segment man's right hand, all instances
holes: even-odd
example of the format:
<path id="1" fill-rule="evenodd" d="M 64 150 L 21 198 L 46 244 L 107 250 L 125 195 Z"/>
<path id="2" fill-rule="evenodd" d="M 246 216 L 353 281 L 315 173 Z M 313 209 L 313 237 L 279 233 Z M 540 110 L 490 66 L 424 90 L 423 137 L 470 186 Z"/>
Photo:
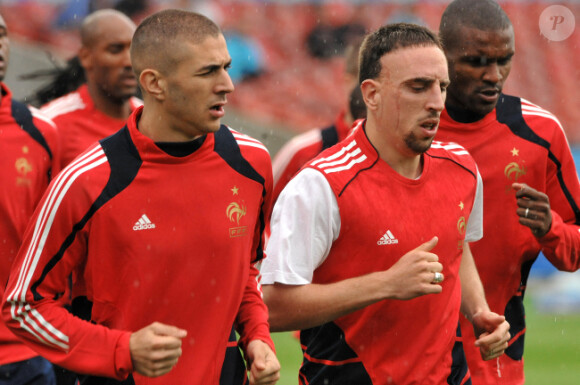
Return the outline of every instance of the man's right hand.
<path id="1" fill-rule="evenodd" d="M 402 256 L 391 268 L 384 272 L 389 277 L 385 280 L 389 284 L 390 299 L 408 300 L 423 295 L 440 293 L 442 289 L 441 285 L 434 280 L 436 273 L 440 273 L 441 281 L 444 278 L 441 272 L 443 267 L 438 261 L 438 256 L 430 251 L 438 244 L 438 237 L 433 238 Z"/>
<path id="2" fill-rule="evenodd" d="M 187 335 L 187 331 L 176 327 L 155 322 L 131 334 L 130 339 L 130 351 L 134 369 L 139 374 L 149 377 L 157 377 L 166 374 L 174 367 L 182 353 L 181 347 L 183 338 Z"/>

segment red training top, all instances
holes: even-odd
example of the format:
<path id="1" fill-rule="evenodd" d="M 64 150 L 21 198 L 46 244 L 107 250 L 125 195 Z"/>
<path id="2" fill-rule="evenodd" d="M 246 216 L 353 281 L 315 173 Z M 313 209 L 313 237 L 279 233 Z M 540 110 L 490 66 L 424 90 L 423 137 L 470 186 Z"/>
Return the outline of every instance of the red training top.
<path id="1" fill-rule="evenodd" d="M 268 315 L 257 286 L 252 262 L 262 258 L 262 233 L 265 225 L 264 214 L 269 205 L 272 179 L 269 153 L 260 142 L 223 126 L 215 133 L 206 135 L 201 146 L 191 154 L 179 157 L 169 155 L 136 129 L 141 112 L 139 108 L 131 116 L 126 127 L 90 148 L 62 171 L 44 196 L 26 233 L 23 247 L 13 268 L 3 304 L 3 317 L 11 329 L 48 359 L 75 372 L 123 379 L 133 371 L 129 349 L 130 334 L 156 321 L 186 329 L 189 333 L 183 341 L 183 354 L 171 373 L 153 380 L 134 374 L 135 384 L 217 384 L 232 326 L 236 322 L 243 348 L 250 340 L 260 339 L 274 346 L 269 336 Z M 76 318 L 53 299 L 65 290 L 66 278 L 72 273 L 76 282 L 87 284 L 81 290 L 92 303 L 92 323 Z"/>
<path id="2" fill-rule="evenodd" d="M 44 116 L 37 110 L 13 100 L 9 89 L 1 82 L 0 119 L 0 168 L 3 174 L 0 186 L 0 231 L 2 242 L 0 249 L 0 296 L 4 295 L 4 290 L 9 274 L 10 268 L 20 247 L 25 229 L 37 204 L 52 178 L 58 170 L 58 142 L 56 128 L 53 122 Z M 25 360 L 38 355 L 21 341 L 0 321 L 0 365 Z"/>
<path id="3" fill-rule="evenodd" d="M 116 132 L 125 125 L 126 120 L 112 118 L 96 108 L 85 83 L 75 91 L 54 100 L 41 107 L 42 111 L 57 124 L 59 134 L 61 153 L 61 168 L 65 167 L 77 156 L 94 143 Z M 130 100 L 131 112 L 141 105 L 142 101 L 133 96 Z"/>
<path id="4" fill-rule="evenodd" d="M 335 195 L 340 215 L 340 232 L 324 262 L 314 270 L 312 284 L 331 283 L 388 269 L 406 253 L 437 235 L 439 240 L 434 250 L 443 266 L 444 280 L 440 294 L 422 296 L 411 300 L 384 300 L 315 328 L 301 331 L 304 359 L 300 372 L 303 383 L 358 384 L 460 384 L 468 376 L 466 367 L 452 374 L 452 368 L 460 365 L 459 356 L 453 355 L 461 301 L 461 287 L 458 275 L 462 256 L 466 225 L 473 207 L 477 188 L 477 170 L 474 161 L 464 149 L 458 145 L 435 142 L 423 156 L 423 171 L 419 179 L 409 179 L 400 175 L 381 159 L 367 137 L 362 127 L 357 127 L 351 135 L 336 146 L 322 153 L 306 166 L 320 172 L 327 180 Z"/>
<path id="5" fill-rule="evenodd" d="M 525 320 L 523 297 L 530 268 L 541 251 L 558 269 L 570 271 L 580 268 L 580 185 L 571 152 L 563 130 L 555 116 L 530 102 L 513 96 L 501 95 L 497 107 L 478 122 L 466 124 L 453 121 L 445 110 L 442 114 L 437 139 L 456 142 L 463 146 L 471 153 L 478 165 L 484 184 L 484 238 L 470 245 L 485 291 L 487 300 L 492 311 L 504 315 L 511 326 L 511 339 L 506 353 L 496 360 L 483 361 L 478 350 L 474 345 L 475 339 L 472 325 L 461 317 L 465 351 L 474 385 L 503 384 L 524 384 L 523 352 L 524 348 Z M 524 183 L 548 195 L 554 221 L 550 230 L 543 238 L 536 238 L 529 228 L 519 223 L 515 193 L 511 186 L 513 182 Z"/>

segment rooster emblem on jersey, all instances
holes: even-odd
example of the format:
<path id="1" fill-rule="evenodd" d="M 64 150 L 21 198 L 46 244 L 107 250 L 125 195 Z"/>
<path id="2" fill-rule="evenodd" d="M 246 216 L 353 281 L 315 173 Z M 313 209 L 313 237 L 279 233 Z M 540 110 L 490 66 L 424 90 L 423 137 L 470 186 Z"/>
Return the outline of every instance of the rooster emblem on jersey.
<path id="1" fill-rule="evenodd" d="M 31 181 L 26 175 L 31 172 L 33 167 L 27 159 L 23 157 L 20 158 L 15 161 L 15 166 L 17 173 L 21 176 L 18 176 L 16 181 L 17 185 L 30 185 Z"/>
<path id="2" fill-rule="evenodd" d="M 517 182 L 520 177 L 526 174 L 526 169 L 525 167 L 521 167 L 517 162 L 511 162 L 505 167 L 504 171 L 504 175 L 510 180 Z"/>
<path id="3" fill-rule="evenodd" d="M 460 238 L 457 245 L 458 245 L 458 250 L 462 250 L 463 248 L 464 237 L 466 230 L 466 221 L 464 216 L 462 216 L 458 219 L 457 224 L 457 228 Z"/>
<path id="4" fill-rule="evenodd" d="M 460 234 L 463 235 L 465 234 L 466 228 L 466 224 L 465 217 L 461 216 L 463 217 L 460 217 L 457 223 L 457 228 Z"/>
<path id="5" fill-rule="evenodd" d="M 241 237 L 247 235 L 248 231 L 248 226 L 239 226 L 240 224 L 241 219 L 246 215 L 247 210 L 246 206 L 242 203 L 236 201 L 229 203 L 226 209 L 226 215 L 230 221 L 236 223 L 238 226 L 236 227 L 229 228 L 229 234 L 231 238 Z M 238 187 L 234 186 L 231 190 L 234 195 L 238 195 L 240 190 Z"/>
<path id="6" fill-rule="evenodd" d="M 18 173 L 24 176 L 33 170 L 31 165 L 26 158 L 20 158 L 16 160 L 15 165 L 16 169 Z"/>
<path id="7" fill-rule="evenodd" d="M 228 205 L 228 206 L 226 210 L 226 213 L 230 221 L 234 222 L 234 221 L 239 225 L 240 220 L 246 213 L 246 207 L 242 204 L 241 206 L 238 202 L 233 202 Z"/>

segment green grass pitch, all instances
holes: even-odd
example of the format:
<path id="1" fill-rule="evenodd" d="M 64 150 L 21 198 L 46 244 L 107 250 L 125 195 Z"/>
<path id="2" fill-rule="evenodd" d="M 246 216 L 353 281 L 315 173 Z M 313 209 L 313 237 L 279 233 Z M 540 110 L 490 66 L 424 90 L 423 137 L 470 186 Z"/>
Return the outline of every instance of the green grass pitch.
<path id="1" fill-rule="evenodd" d="M 580 384 L 580 314 L 563 315 L 541 314 L 535 311 L 532 304 L 526 298 L 527 320 L 527 328 L 524 359 L 525 363 L 526 385 L 576 385 Z M 277 354 L 282 366 L 281 375 L 278 385 L 298 385 L 298 371 L 301 361 L 301 352 L 298 340 L 289 333 L 273 333 L 272 336 L 276 345 Z"/>

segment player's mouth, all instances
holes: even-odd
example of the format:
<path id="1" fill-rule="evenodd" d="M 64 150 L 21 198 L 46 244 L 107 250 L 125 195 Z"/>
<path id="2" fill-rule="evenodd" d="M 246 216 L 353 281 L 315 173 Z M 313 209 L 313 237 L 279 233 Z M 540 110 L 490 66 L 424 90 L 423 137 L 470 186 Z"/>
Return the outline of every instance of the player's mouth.
<path id="1" fill-rule="evenodd" d="M 211 115 L 215 118 L 221 118 L 225 115 L 225 111 L 224 107 L 227 102 L 223 102 L 217 103 L 213 105 L 210 107 L 210 111 Z"/>
<path id="2" fill-rule="evenodd" d="M 429 119 L 424 121 L 420 124 L 420 125 L 424 130 L 430 133 L 436 131 L 438 127 L 439 121 L 438 119 Z"/>
<path id="3" fill-rule="evenodd" d="M 501 90 L 498 88 L 494 87 L 492 88 L 487 88 L 478 90 L 478 94 L 480 98 L 489 103 L 493 103 L 497 101 L 499 97 Z"/>
<path id="4" fill-rule="evenodd" d="M 122 75 L 120 79 L 121 83 L 126 86 L 135 87 L 137 86 L 137 79 L 133 74 L 129 75 L 128 74 L 126 75 Z"/>

